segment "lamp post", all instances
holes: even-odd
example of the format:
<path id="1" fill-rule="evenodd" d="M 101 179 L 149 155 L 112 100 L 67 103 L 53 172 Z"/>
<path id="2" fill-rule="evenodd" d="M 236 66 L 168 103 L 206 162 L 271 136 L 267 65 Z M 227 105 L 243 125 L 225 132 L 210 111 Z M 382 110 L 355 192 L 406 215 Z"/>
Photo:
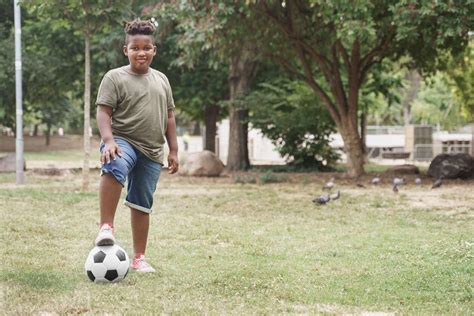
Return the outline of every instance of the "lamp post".
<path id="1" fill-rule="evenodd" d="M 23 153 L 24 149 L 23 130 L 23 124 L 22 117 L 23 113 L 22 96 L 22 70 L 21 47 L 21 19 L 20 0 L 15 0 L 14 5 L 14 16 L 15 38 L 15 68 L 16 90 L 16 184 L 24 184 L 24 164 Z"/>

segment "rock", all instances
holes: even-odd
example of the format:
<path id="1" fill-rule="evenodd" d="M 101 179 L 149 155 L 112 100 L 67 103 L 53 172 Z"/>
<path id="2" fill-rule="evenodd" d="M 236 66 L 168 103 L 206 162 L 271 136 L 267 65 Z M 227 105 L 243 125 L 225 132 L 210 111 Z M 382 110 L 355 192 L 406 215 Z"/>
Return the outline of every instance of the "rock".
<path id="1" fill-rule="evenodd" d="M 0 156 L 0 172 L 15 172 L 16 170 L 16 155 L 15 153 L 11 153 L 4 156 Z M 23 162 L 24 170 L 26 170 L 26 164 L 24 160 Z"/>
<path id="2" fill-rule="evenodd" d="M 402 164 L 404 165 L 399 165 L 395 166 L 390 169 L 392 173 L 401 175 L 418 174 L 420 173 L 419 168 L 414 165 L 410 164 Z"/>
<path id="3" fill-rule="evenodd" d="M 436 156 L 431 163 L 428 170 L 428 175 L 437 178 L 443 177 L 449 179 L 453 179 L 460 178 L 465 179 L 469 178 L 474 177 L 474 158 L 468 154 L 464 153 L 460 153 L 458 154 L 441 154 Z"/>
<path id="4" fill-rule="evenodd" d="M 224 169 L 224 164 L 215 154 L 207 150 L 201 152 L 193 153 L 189 154 L 181 167 L 180 174 L 190 176 L 200 176 L 215 177 L 219 176 Z"/>

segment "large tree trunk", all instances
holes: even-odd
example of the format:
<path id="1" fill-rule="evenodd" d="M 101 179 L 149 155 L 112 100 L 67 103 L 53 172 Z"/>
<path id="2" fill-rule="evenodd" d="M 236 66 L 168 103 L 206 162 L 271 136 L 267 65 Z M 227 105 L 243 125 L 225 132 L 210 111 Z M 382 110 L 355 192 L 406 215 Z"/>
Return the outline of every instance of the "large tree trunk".
<path id="1" fill-rule="evenodd" d="M 227 164 L 227 170 L 244 170 L 250 167 L 247 142 L 248 138 L 248 126 L 247 122 L 248 116 L 248 110 L 243 109 L 234 103 L 230 111 L 230 119 L 229 146 Z M 233 59 L 230 65 L 229 74 L 230 98 L 231 102 L 236 101 L 241 97 L 245 96 L 250 90 L 251 85 L 256 73 L 255 51 L 251 45 L 247 45 L 242 48 L 241 55 Z"/>
<path id="2" fill-rule="evenodd" d="M 84 157 L 82 173 L 82 190 L 87 191 L 89 187 L 89 170 L 90 148 L 90 105 L 91 89 L 90 58 L 90 45 L 91 35 L 86 32 L 85 35 L 85 76 L 84 99 Z"/>
<path id="3" fill-rule="evenodd" d="M 347 161 L 348 171 L 349 175 L 353 177 L 357 177 L 361 176 L 364 172 L 365 155 L 364 150 L 364 145 L 362 140 L 359 135 L 357 126 L 353 126 L 353 124 L 347 124 L 349 125 L 339 126 L 338 127 L 344 142 L 344 147 L 347 157 Z"/>
<path id="4" fill-rule="evenodd" d="M 220 111 L 220 107 L 216 105 L 207 105 L 204 112 L 205 128 L 205 144 L 204 149 L 211 151 L 215 153 L 216 151 L 215 141 L 217 129 L 217 119 Z"/>

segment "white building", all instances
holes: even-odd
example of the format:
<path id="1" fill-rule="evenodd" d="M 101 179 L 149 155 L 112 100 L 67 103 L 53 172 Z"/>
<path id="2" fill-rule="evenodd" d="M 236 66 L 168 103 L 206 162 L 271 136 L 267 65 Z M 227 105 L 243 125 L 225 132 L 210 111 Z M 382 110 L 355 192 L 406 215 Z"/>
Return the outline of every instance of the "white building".
<path id="1" fill-rule="evenodd" d="M 379 159 L 390 153 L 395 157 L 400 156 L 409 157 L 409 150 L 405 147 L 407 139 L 403 127 L 399 126 L 369 126 L 366 138 L 366 145 L 369 151 L 370 157 Z M 474 137 L 474 130 L 466 129 L 458 133 L 436 132 L 432 133 L 432 144 L 416 145 L 413 151 L 427 149 L 422 147 L 429 146 L 433 153 L 433 157 L 440 153 L 447 152 L 451 153 L 464 152 L 468 153 L 472 151 L 472 145 Z M 258 130 L 250 128 L 248 139 L 249 158 L 252 165 L 267 164 L 284 164 L 285 160 L 278 152 L 275 145 Z M 216 153 L 225 164 L 227 160 L 229 134 L 229 120 L 226 119 L 218 123 L 216 142 Z M 187 153 L 203 151 L 204 146 L 202 136 L 189 136 L 188 149 Z M 340 133 L 332 134 L 330 144 L 332 148 L 343 149 L 343 141 Z M 184 143 L 182 137 L 177 137 L 181 155 L 187 155 L 184 151 Z"/>

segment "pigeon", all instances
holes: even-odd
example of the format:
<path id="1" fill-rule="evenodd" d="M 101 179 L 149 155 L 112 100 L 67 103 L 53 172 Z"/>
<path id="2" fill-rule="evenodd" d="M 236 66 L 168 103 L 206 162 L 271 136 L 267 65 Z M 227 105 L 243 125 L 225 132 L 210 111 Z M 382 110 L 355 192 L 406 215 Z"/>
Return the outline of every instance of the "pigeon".
<path id="1" fill-rule="evenodd" d="M 330 195 L 330 200 L 335 200 L 339 199 L 340 195 L 340 191 L 339 190 L 335 193 Z"/>
<path id="2" fill-rule="evenodd" d="M 360 188 L 365 188 L 365 186 L 364 185 L 360 183 L 356 183 L 356 186 Z"/>
<path id="3" fill-rule="evenodd" d="M 443 184 L 443 178 L 445 177 L 441 176 L 433 183 L 433 184 L 431 188 L 432 189 L 438 188 L 442 186 L 441 185 Z"/>
<path id="4" fill-rule="evenodd" d="M 335 178 L 333 177 L 331 177 L 331 179 L 329 181 L 324 184 L 323 189 L 326 189 L 331 190 L 334 186 L 334 182 Z"/>
<path id="5" fill-rule="evenodd" d="M 313 200 L 314 203 L 318 204 L 323 205 L 329 202 L 330 200 L 330 196 L 328 194 L 324 194 L 314 199 Z"/>
<path id="6" fill-rule="evenodd" d="M 393 179 L 393 185 L 404 185 L 405 183 L 405 178 L 401 178 L 395 177 Z"/>
<path id="7" fill-rule="evenodd" d="M 381 183 L 381 179 L 379 175 L 375 176 L 371 181 L 371 182 L 373 185 L 377 185 Z"/>
<path id="8" fill-rule="evenodd" d="M 418 176 L 416 176 L 415 181 L 416 186 L 417 185 L 421 185 L 422 183 L 422 181 L 420 177 Z"/>
<path id="9" fill-rule="evenodd" d="M 392 189 L 394 193 L 398 193 L 399 192 L 398 185 L 399 184 L 394 184 L 392 188 Z"/>

